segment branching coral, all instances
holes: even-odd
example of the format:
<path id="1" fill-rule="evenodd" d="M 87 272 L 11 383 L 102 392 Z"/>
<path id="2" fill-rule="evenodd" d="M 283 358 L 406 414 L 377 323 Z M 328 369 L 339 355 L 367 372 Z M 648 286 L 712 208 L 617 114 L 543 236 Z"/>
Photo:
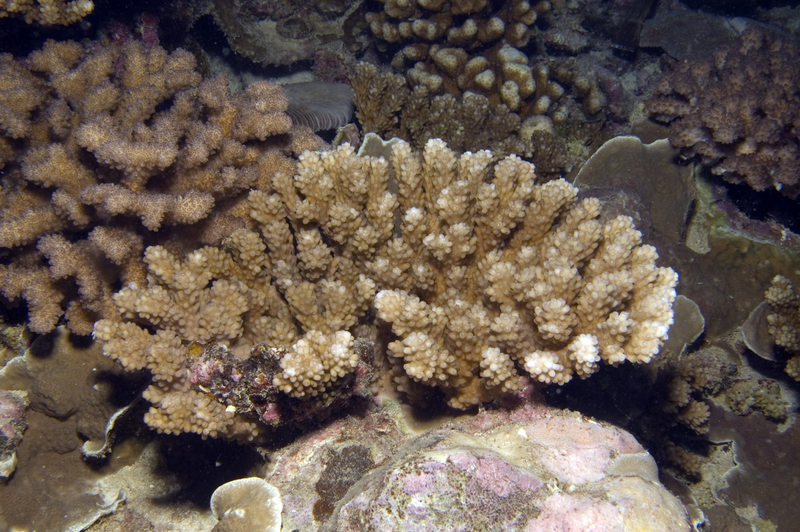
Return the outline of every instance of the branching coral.
<path id="1" fill-rule="evenodd" d="M 144 254 L 149 276 L 147 287 L 127 287 L 113 296 L 122 318 L 139 321 L 155 329 L 154 335 L 135 321 L 101 320 L 95 324 L 94 337 L 104 343 L 104 354 L 117 360 L 128 370 L 149 369 L 155 381 L 143 394 L 153 405 L 144 420 L 151 426 L 166 433 L 195 432 L 204 436 L 252 439 L 258 432 L 252 416 L 253 411 L 238 403 L 224 404 L 208 391 L 214 375 L 223 373 L 223 363 L 230 357 L 248 358 L 252 346 L 259 342 L 284 348 L 275 380 L 274 386 L 295 397 L 315 396 L 339 378 L 353 371 L 359 361 L 352 337 L 345 329 L 332 333 L 309 329 L 301 340 L 294 317 L 306 318 L 282 297 L 272 282 L 286 287 L 286 294 L 293 293 L 290 279 L 272 279 L 284 267 L 279 248 L 269 256 L 265 254 L 266 246 L 257 233 L 239 229 L 226 241 L 225 249 L 206 247 L 189 254 L 182 262 L 161 246 L 149 247 Z M 363 298 L 371 296 L 370 282 L 356 282 L 353 287 L 342 283 L 342 273 L 334 267 L 327 278 L 314 285 L 297 278 L 304 312 L 317 311 L 314 289 L 329 323 L 353 324 L 358 317 L 346 303 L 361 299 L 354 311 L 364 308 Z M 287 222 L 283 220 L 282 234 L 290 234 Z M 274 383 L 265 381 L 261 394 Z M 270 412 L 269 407 L 262 405 L 260 414 Z M 210 349 L 215 355 L 203 354 Z"/>
<path id="2" fill-rule="evenodd" d="M 569 116 L 579 121 L 583 113 L 596 119 L 601 118 L 601 111 L 608 110 L 607 99 L 601 87 L 604 68 L 596 57 L 583 61 L 593 66 L 571 79 L 553 76 L 554 67 L 543 52 L 549 48 L 575 55 L 588 47 L 590 34 L 581 26 L 582 17 L 576 3 L 570 6 L 563 3 L 506 1 L 502 2 L 399 1 L 387 0 L 382 13 L 369 13 L 367 17 L 372 31 L 379 40 L 378 47 L 395 52 L 391 66 L 406 79 L 411 89 L 424 88 L 432 98 L 447 94 L 458 101 L 467 93 L 486 97 L 492 113 L 498 112 L 501 103 L 507 113 L 517 113 L 523 121 L 529 117 L 546 115 L 557 123 L 565 122 Z M 536 21 L 541 17 L 547 18 L 545 31 L 540 31 Z M 574 103 L 576 98 L 583 102 L 582 109 Z M 459 149 L 454 142 L 450 148 Z M 391 132 L 372 130 L 383 134 Z M 598 72 L 591 71 L 597 65 Z"/>
<path id="3" fill-rule="evenodd" d="M 657 94 L 648 104 L 649 111 L 658 119 L 670 122 L 670 140 L 673 145 L 698 153 L 703 162 L 711 166 L 713 172 L 734 183 L 746 181 L 756 191 L 774 187 L 793 198 L 800 192 L 799 180 L 798 109 L 800 98 L 798 87 L 798 46 L 782 37 L 754 25 L 742 33 L 737 45 L 723 48 L 707 59 L 691 59 L 675 64 L 661 82 Z"/>
<path id="4" fill-rule="evenodd" d="M 677 276 L 671 269 L 655 267 L 656 249 L 642 244 L 630 218 L 618 217 L 601 224 L 598 200 L 576 201 L 577 190 L 562 180 L 536 185 L 533 166 L 512 155 L 495 164 L 489 151 L 457 155 L 436 139 L 417 155 L 406 142 L 394 142 L 390 158 L 355 155 L 347 144 L 331 152 L 302 154 L 295 176 L 279 173 L 272 179 L 273 192 L 253 191 L 248 202 L 262 236 L 244 229 L 234 233 L 222 248 L 205 247 L 180 260 L 160 246 L 147 248 L 148 287 L 127 287 L 113 297 L 125 321 L 100 320 L 94 336 L 105 343 L 104 352 L 131 370 L 149 368 L 156 380 L 144 396 L 154 404 L 145 421 L 165 432 L 192 431 L 206 435 L 253 436 L 254 425 L 240 424 L 241 413 L 256 414 L 269 424 L 281 417 L 280 394 L 303 401 L 354 393 L 350 382 L 366 372 L 352 332 L 372 304 L 397 337 L 388 347 L 399 389 L 413 394 L 421 385 L 441 388 L 452 406 L 461 408 L 522 391 L 530 377 L 541 382 L 566 383 L 574 374 L 584 378 L 597 370 L 599 363 L 648 362 L 658 351 L 670 325 Z M 246 375 L 253 379 L 243 390 L 233 384 Z M 237 364 L 228 352 L 251 361 Z"/>
<path id="5" fill-rule="evenodd" d="M 768 330 L 776 345 L 780 346 L 786 350 L 791 356 L 786 365 L 785 369 L 787 374 L 796 380 L 800 380 L 800 295 L 796 294 L 792 283 L 785 277 L 778 275 L 773 279 L 772 284 L 765 294 L 766 301 L 769 305 L 769 311 L 767 315 Z"/>
<path id="6" fill-rule="evenodd" d="M 352 79 L 358 116 L 364 130 L 388 137 L 406 138 L 416 149 L 422 149 L 430 138 L 441 138 L 453 149 L 460 151 L 490 149 L 498 157 L 511 153 L 518 153 L 533 156 L 539 156 L 538 145 L 529 136 L 525 137 L 519 134 L 521 123 L 519 115 L 510 111 L 506 105 L 493 103 L 485 96 L 467 91 L 457 98 L 449 94 L 434 94 L 427 88 L 421 85 L 410 90 L 402 75 L 382 73 L 373 65 L 360 62 Z"/>
<path id="7" fill-rule="evenodd" d="M 389 322 L 398 339 L 389 345 L 391 355 L 401 362 L 408 380 L 443 388 L 452 406 L 461 408 L 523 388 L 524 375 L 543 382 L 566 383 L 574 374 L 584 378 L 598 369 L 599 363 L 648 362 L 658 351 L 671 323 L 677 276 L 671 269 L 655 267 L 656 249 L 641 243 L 641 236 L 627 216 L 599 223 L 600 204 L 591 198 L 576 202 L 577 190 L 562 180 L 536 185 L 533 167 L 513 156 L 503 160 L 492 170 L 489 152 L 468 153 L 458 158 L 439 141 L 430 141 L 420 159 L 402 142 L 393 148 L 392 162 L 400 193 L 401 235 L 390 240 L 369 265 L 382 291 L 377 294 L 375 304 L 379 317 Z M 401 389 L 409 386 L 399 379 Z"/>
<path id="8" fill-rule="evenodd" d="M 259 226 L 263 237 L 245 229 L 233 233 L 222 248 L 206 247 L 190 254 L 182 261 L 162 247 L 149 247 L 144 254 L 148 269 L 148 286 L 126 287 L 113 297 L 123 319 L 143 321 L 158 331 L 153 335 L 134 321 L 102 320 L 95 325 L 94 336 L 105 343 L 104 352 L 131 370 L 150 369 L 155 382 L 144 394 L 154 405 L 145 421 L 163 432 L 198 432 L 205 436 L 254 437 L 253 413 L 271 424 L 285 413 L 278 392 L 297 399 L 312 399 L 335 386 L 343 395 L 358 393 L 359 386 L 343 386 L 340 380 L 356 371 L 363 348 L 348 331 L 366 311 L 374 295 L 375 283 L 358 270 L 357 260 L 388 239 L 392 230 L 396 203 L 387 190 L 386 162 L 352 157 L 352 149 L 343 148 L 338 151 L 320 154 L 309 152 L 300 157 L 297 177 L 277 173 L 273 186 L 283 194 L 254 191 L 249 195 L 250 214 Z M 248 401 L 229 393 L 234 373 L 260 379 L 262 383 L 247 391 Z M 262 342 L 269 347 L 255 349 L 256 367 L 245 370 L 230 361 L 229 351 L 247 359 L 253 346 Z M 227 407 L 211 392 L 215 386 L 226 394 Z M 372 165 L 382 165 L 384 172 L 368 172 Z M 335 402 L 328 396 L 317 407 Z M 250 422 L 243 419 L 242 413 L 251 415 Z"/>
<path id="9" fill-rule="evenodd" d="M 286 112 L 288 101 L 281 87 L 262 81 L 232 95 L 225 76 L 202 81 L 192 55 L 180 49 L 170 53 L 159 47 L 132 41 L 88 48 L 75 42 L 49 42 L 20 62 L 7 55 L 0 56 L 0 147 L 5 168 L 0 196 L 0 246 L 36 249 L 50 264 L 50 275 L 65 282 L 49 291 L 49 304 L 42 306 L 43 290 L 34 293 L 17 284 L 44 268 L 33 257 L 2 268 L 0 290 L 7 298 L 28 298 L 32 331 L 51 331 L 60 314 L 51 310 L 64 300 L 70 330 L 88 335 L 93 321 L 108 314 L 112 283 L 143 279 L 143 265 L 133 266 L 131 259 L 139 257 L 143 240 L 177 246 L 219 242 L 223 236 L 247 225 L 246 193 L 252 188 L 266 187 L 272 173 L 280 169 L 293 171 L 294 161 L 288 156 L 325 145 L 308 128 L 293 127 Z M 60 235 L 63 250 L 71 246 L 70 259 L 42 241 Z M 75 279 L 79 288 L 76 298 L 67 279 Z M 155 234 L 168 225 L 174 232 Z M 175 226 L 195 226 L 181 233 Z"/>
<path id="10" fill-rule="evenodd" d="M 492 86 L 483 91 L 471 85 L 458 88 L 445 83 L 422 83 L 414 81 L 411 72 L 405 76 L 381 71 L 373 64 L 359 63 L 351 79 L 358 118 L 364 130 L 388 137 L 400 137 L 421 150 L 430 138 L 441 138 L 455 151 L 476 151 L 489 148 L 497 158 L 514 153 L 533 160 L 541 174 L 558 174 L 576 162 L 568 160 L 565 138 L 586 146 L 595 141 L 590 133 L 574 125 L 594 123 L 593 129 L 600 129 L 604 118 L 625 121 L 630 112 L 632 97 L 624 92 L 617 77 L 591 57 L 531 62 L 520 52 L 504 47 L 503 54 L 516 70 L 525 69 L 524 79 L 517 75 L 518 82 L 527 87 L 522 101 L 516 91 L 507 90 L 501 94 L 517 94 L 511 99 L 494 94 Z M 613 100 L 608 99 L 604 90 L 615 96 Z"/>
<path id="11" fill-rule="evenodd" d="M 69 25 L 82 19 L 93 11 L 94 3 L 90 0 L 74 0 L 70 1 L 62 0 L 1 0 L 0 5 L 0 18 L 17 15 L 23 17 L 28 24 L 37 23 L 44 26 L 59 25 Z"/>

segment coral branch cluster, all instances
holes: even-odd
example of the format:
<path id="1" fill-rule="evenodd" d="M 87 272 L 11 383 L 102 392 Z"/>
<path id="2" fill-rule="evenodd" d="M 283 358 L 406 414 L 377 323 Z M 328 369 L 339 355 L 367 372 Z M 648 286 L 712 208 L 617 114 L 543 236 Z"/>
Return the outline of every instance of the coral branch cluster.
<path id="1" fill-rule="evenodd" d="M 371 306 L 393 333 L 387 356 L 398 388 L 414 399 L 438 387 L 453 407 L 460 408 L 522 392 L 530 381 L 562 383 L 594 373 L 601 363 L 648 362 L 657 354 L 671 323 L 677 276 L 673 270 L 656 266 L 657 250 L 644 244 L 631 219 L 622 216 L 602 222 L 598 199 L 576 200 L 577 189 L 562 180 L 537 185 L 533 166 L 512 155 L 495 164 L 489 151 L 457 155 L 440 140 L 431 140 L 420 155 L 404 142 L 392 142 L 390 157 L 356 156 L 347 144 L 328 152 L 302 154 L 295 174 L 276 173 L 271 190 L 250 192 L 250 213 L 261 233 L 239 229 L 220 247 L 207 246 L 180 260 L 160 246 L 147 248 L 148 287 L 127 287 L 113 296 L 122 319 L 99 321 L 93 334 L 105 343 L 104 352 L 131 370 L 149 368 L 155 380 L 144 396 L 154 404 L 146 421 L 161 431 L 253 437 L 255 414 L 268 423 L 280 417 L 280 396 L 302 401 L 352 390 L 342 380 L 362 377 L 365 371 L 357 349 L 360 327 L 371 324 Z M 247 391 L 258 408 L 242 408 L 241 393 L 233 403 L 227 394 L 246 371 L 262 380 L 259 392 Z M 241 370 L 226 353 L 261 361 L 264 371 Z"/>
<path id="2" fill-rule="evenodd" d="M 455 151 L 489 149 L 499 157 L 514 153 L 533 159 L 541 173 L 556 173 L 573 165 L 581 157 L 566 148 L 566 142 L 588 146 L 606 122 L 626 123 L 634 105 L 633 92 L 644 89 L 620 80 L 628 66 L 608 56 L 603 57 L 595 51 L 607 48 L 582 27 L 584 6 L 546 1 L 408 1 L 384 0 L 382 12 L 367 14 L 379 50 L 394 54 L 391 63 L 393 73 L 379 72 L 374 66 L 357 65 L 355 75 L 351 76 L 358 116 L 365 130 L 389 138 L 397 135 L 421 150 L 429 138 L 441 138 Z M 611 15 L 603 8 L 598 8 L 597 18 Z M 575 123 L 595 125 L 576 128 Z"/>
<path id="3" fill-rule="evenodd" d="M 800 125 L 800 93 L 798 60 L 800 49 L 784 37 L 754 25 L 743 32 L 736 45 L 724 47 L 705 59 L 689 59 L 673 65 L 672 69 L 662 80 L 656 96 L 648 102 L 648 108 L 655 118 L 670 122 L 670 140 L 673 145 L 698 154 L 704 163 L 710 165 L 713 172 L 734 183 L 745 182 L 757 191 L 773 187 L 794 198 L 800 191 L 800 153 L 798 129 Z"/>
<path id="4" fill-rule="evenodd" d="M 765 294 L 765 299 L 769 306 L 769 312 L 767 316 L 768 330 L 775 343 L 787 351 L 790 356 L 785 368 L 787 374 L 796 380 L 800 380 L 800 298 L 790 280 L 779 275 L 774 278 L 770 287 Z"/>
<path id="5" fill-rule="evenodd" d="M 296 178 L 279 172 L 272 181 L 281 194 L 255 190 L 249 196 L 250 214 L 260 229 L 260 234 L 244 229 L 236 231 L 219 247 L 207 246 L 180 260 L 161 246 L 149 247 L 144 254 L 148 269 L 148 286 L 127 287 L 114 295 L 121 319 L 101 320 L 94 327 L 94 338 L 104 342 L 104 352 L 130 370 L 149 369 L 155 380 L 144 396 L 154 404 L 144 421 L 161 432 L 196 432 L 206 436 L 253 438 L 257 433 L 252 414 L 258 413 L 261 420 L 274 424 L 285 414 L 285 396 L 309 401 L 337 386 L 343 395 L 357 392 L 360 386 L 342 386 L 342 377 L 352 378 L 359 365 L 363 344 L 349 332 L 369 308 L 376 284 L 359 270 L 358 259 L 389 238 L 393 227 L 394 197 L 387 192 L 388 178 L 385 161 L 354 157 L 350 148 L 325 153 L 308 152 L 300 157 Z M 247 391 L 248 401 L 236 396 L 213 394 L 211 388 L 221 380 L 238 381 L 243 375 L 260 376 L 261 384 Z M 245 371 L 231 362 L 229 352 L 241 359 L 256 358 L 259 368 Z M 366 169 L 372 165 L 383 165 L 383 171 L 371 173 Z"/>
<path id="6" fill-rule="evenodd" d="M 84 18 L 93 11 L 94 5 L 92 0 L 1 0 L 0 5 L 0 18 L 12 16 L 18 16 L 24 19 L 27 24 L 37 23 L 43 26 L 62 25 L 70 25 Z"/>
<path id="7" fill-rule="evenodd" d="M 50 41 L 21 61 L 7 54 L 0 56 L 0 164 L 5 166 L 0 197 L 0 248 L 16 248 L 13 263 L 0 267 L 0 290 L 8 299 L 24 298 L 28 302 L 31 330 L 43 333 L 52 330 L 66 306 L 66 319 L 72 332 L 88 335 L 96 318 L 113 315 L 112 283 L 144 283 L 145 269 L 140 257 L 145 244 L 164 244 L 178 250 L 204 243 L 218 243 L 235 229 L 247 226 L 246 193 L 253 188 L 265 187 L 271 173 L 279 169 L 294 171 L 291 156 L 308 148 L 319 149 L 324 144 L 307 129 L 292 126 L 287 110 L 288 100 L 279 86 L 262 81 L 232 95 L 225 76 L 204 80 L 195 70 L 195 57 L 182 49 L 171 52 L 130 39 L 122 44 L 93 45 Z"/>
<path id="8" fill-rule="evenodd" d="M 599 201 L 592 199 L 576 200 L 577 190 L 562 179 L 537 186 L 533 166 L 512 155 L 492 168 L 490 152 L 467 153 L 459 158 L 439 141 L 430 141 L 421 157 L 414 155 L 404 143 L 394 146 L 392 162 L 400 194 L 400 233 L 379 250 L 369 267 L 381 290 L 374 298 L 378 317 L 390 323 L 398 339 L 389 345 L 390 354 L 401 364 L 405 374 L 398 377 L 399 388 L 409 390 L 413 383 L 443 388 L 451 406 L 462 408 L 523 388 L 527 379 L 560 383 L 595 373 L 600 363 L 649 362 L 658 351 L 671 323 L 677 276 L 672 269 L 655 267 L 656 249 L 643 244 L 629 217 L 618 217 L 601 224 Z"/>

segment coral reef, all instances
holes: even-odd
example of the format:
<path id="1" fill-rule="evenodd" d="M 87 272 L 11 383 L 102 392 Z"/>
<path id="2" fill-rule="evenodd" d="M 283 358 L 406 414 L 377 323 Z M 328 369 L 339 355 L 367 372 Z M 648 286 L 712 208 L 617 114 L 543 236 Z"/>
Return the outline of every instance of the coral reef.
<path id="1" fill-rule="evenodd" d="M 364 416 L 351 416 L 303 437 L 274 453 L 266 480 L 283 492 L 284 528 L 305 531 L 416 530 L 426 527 L 438 530 L 583 530 L 592 525 L 601 530 L 690 531 L 684 507 L 658 481 L 658 473 L 653 458 L 625 431 L 604 423 L 592 421 L 575 414 L 542 407 L 489 411 L 450 422 L 416 435 L 405 423 L 397 404 L 387 403 Z"/>
<path id="2" fill-rule="evenodd" d="M 582 26 L 583 18 L 577 2 L 463 2 L 398 2 L 387 0 L 382 13 L 370 13 L 367 17 L 380 49 L 395 53 L 391 62 L 395 75 L 369 71 L 360 65 L 352 78 L 358 115 L 366 130 L 388 137 L 399 136 L 421 150 L 429 138 L 442 138 L 455 151 L 489 149 L 501 156 L 514 153 L 533 159 L 542 172 L 557 173 L 581 163 L 584 156 L 567 157 L 566 143 L 587 146 L 596 144 L 594 128 L 574 128 L 571 124 L 594 123 L 599 130 L 605 127 L 625 127 L 635 108 L 634 94 L 643 88 L 638 80 L 621 81 L 630 65 L 611 55 L 608 42 L 593 36 Z M 528 119 L 541 126 L 543 117 L 552 124 L 544 138 L 524 133 Z M 380 86 L 391 86 L 396 90 L 390 94 L 381 91 Z"/>
<path id="3" fill-rule="evenodd" d="M 712 172 L 733 183 L 745 182 L 755 190 L 763 190 L 772 186 L 793 199 L 800 191 L 798 161 L 800 157 L 797 132 L 800 95 L 798 88 L 798 47 L 782 36 L 760 26 L 753 25 L 744 31 L 735 45 L 719 48 L 712 56 L 675 63 L 661 81 L 657 93 L 647 104 L 648 110 L 657 120 L 669 122 L 671 144 L 699 155 L 704 164 L 711 166 Z"/>
<path id="4" fill-rule="evenodd" d="M 23 18 L 27 24 L 35 23 L 43 26 L 62 25 L 66 26 L 81 20 L 92 12 L 94 8 L 93 0 L 35 0 L 1 0 L 0 5 L 0 18 L 15 16 Z"/>
<path id="5" fill-rule="evenodd" d="M 112 286 L 115 282 L 143 284 L 145 267 L 138 259 L 145 244 L 161 243 L 178 249 L 203 243 L 217 243 L 230 232 L 246 225 L 246 192 L 263 186 L 276 169 L 294 170 L 291 155 L 325 145 L 306 128 L 293 126 L 286 112 L 288 101 L 280 87 L 262 81 L 232 96 L 225 76 L 201 81 L 192 55 L 181 49 L 171 52 L 130 39 L 122 44 L 92 45 L 50 41 L 20 62 L 6 54 L 0 57 L 0 146 L 5 166 L 0 197 L 0 247 L 17 248 L 12 263 L 0 266 L 0 290 L 8 299 L 27 299 L 32 332 L 50 332 L 66 309 L 66 320 L 73 333 L 89 334 L 96 318 L 113 315 Z"/>
<path id="6" fill-rule="evenodd" d="M 785 366 L 785 372 L 795 380 L 800 380 L 800 295 L 796 294 L 792 283 L 785 277 L 778 275 L 772 280 L 772 284 L 765 294 L 765 299 L 769 306 L 769 310 L 766 317 L 769 333 L 774 340 L 775 344 L 786 350 L 790 357 Z"/>

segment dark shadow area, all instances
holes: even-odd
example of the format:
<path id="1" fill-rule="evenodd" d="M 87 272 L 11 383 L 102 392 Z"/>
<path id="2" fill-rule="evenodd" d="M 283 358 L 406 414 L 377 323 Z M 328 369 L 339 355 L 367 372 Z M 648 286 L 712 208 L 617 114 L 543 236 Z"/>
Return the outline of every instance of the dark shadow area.
<path id="1" fill-rule="evenodd" d="M 736 185 L 719 180 L 731 202 L 750 219 L 766 222 L 777 222 L 793 232 L 800 235 L 800 199 L 792 200 L 773 188 L 762 191 L 756 191 L 745 184 Z"/>
<path id="2" fill-rule="evenodd" d="M 200 436 L 193 434 L 184 434 L 177 436 L 160 436 L 158 445 L 160 454 L 160 462 L 156 468 L 155 474 L 172 478 L 179 487 L 171 493 L 160 498 L 156 502 L 162 504 L 168 504 L 178 501 L 187 501 L 201 508 L 208 508 L 211 495 L 218 486 L 227 482 L 255 474 L 258 468 L 263 462 L 262 456 L 250 447 L 218 439 L 203 440 Z"/>

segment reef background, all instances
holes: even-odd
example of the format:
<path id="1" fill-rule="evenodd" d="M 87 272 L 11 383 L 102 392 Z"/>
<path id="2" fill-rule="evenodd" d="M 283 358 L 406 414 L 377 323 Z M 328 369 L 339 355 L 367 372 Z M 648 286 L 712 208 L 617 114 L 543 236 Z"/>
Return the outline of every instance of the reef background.
<path id="1" fill-rule="evenodd" d="M 537 400 L 602 420 L 631 432 L 658 463 L 661 481 L 692 511 L 696 526 L 724 530 L 791 530 L 798 517 L 798 480 L 797 376 L 786 363 L 799 351 L 792 341 L 800 327 L 795 292 L 772 279 L 781 274 L 799 288 L 798 119 L 800 84 L 797 56 L 799 8 L 779 3 L 579 2 L 427 2 L 235 2 L 221 0 L 128 5 L 74 3 L 0 4 L 1 91 L 23 113 L 3 113 L 2 274 L 5 362 L 31 348 L 24 372 L 9 365 L 3 374 L 3 435 L 20 460 L 9 482 L 0 487 L 0 513 L 8 524 L 34 523 L 44 530 L 67 513 L 75 523 L 98 508 L 97 498 L 74 486 L 99 482 L 128 467 L 154 486 L 151 493 L 128 494 L 127 503 L 103 501 L 108 513 L 88 530 L 127 529 L 154 525 L 132 510 L 140 497 L 198 517 L 198 528 L 209 528 L 208 502 L 212 491 L 226 481 L 261 472 L 261 457 L 247 445 L 188 434 L 157 434 L 141 421 L 148 406 L 135 399 L 149 382 L 147 374 L 123 372 L 89 337 L 96 320 L 117 314 L 112 294 L 153 274 L 140 259 L 146 246 L 162 246 L 181 259 L 200 245 L 237 246 L 226 239 L 236 230 L 257 228 L 249 217 L 248 191 L 267 188 L 277 169 L 292 175 L 303 149 L 321 150 L 344 139 L 359 143 L 367 132 L 400 137 L 419 150 L 432 138 L 443 138 L 456 153 L 490 148 L 496 159 L 513 153 L 535 164 L 540 180 L 566 176 L 581 189 L 579 198 L 598 197 L 608 213 L 632 216 L 646 243 L 658 248 L 659 265 L 674 268 L 680 278 L 674 319 L 669 340 L 649 365 L 601 366 L 590 379 L 543 387 Z M 63 75 L 63 65 L 83 65 L 86 78 L 101 62 L 117 86 L 149 93 L 149 109 L 113 113 L 111 122 L 93 118 L 94 108 L 126 109 L 126 99 L 110 92 L 102 104 Z M 292 116 L 293 101 L 271 83 L 313 80 L 351 84 L 355 110 L 344 129 L 313 127 L 344 111 L 325 97 L 311 94 Z M 772 285 L 772 315 L 783 316 L 784 338 L 757 355 L 743 327 Z M 340 403 L 323 401 L 323 422 L 299 407 L 291 412 L 307 422 L 276 433 L 266 449 L 274 451 L 322 426 Z M 409 419 L 448 419 L 459 413 L 443 406 L 459 387 L 452 385 Z M 245 439 L 251 428 L 235 421 L 210 434 Z M 134 143 L 151 134 L 163 147 L 132 155 Z M 368 395 L 359 379 L 338 390 L 345 399 Z M 366 295 L 342 319 L 349 328 L 363 315 Z M 114 68 L 125 61 L 142 63 L 141 80 Z M 31 126 L 45 109 L 62 129 Z M 39 99 L 43 82 L 62 88 L 59 98 Z M 329 280 L 356 287 L 352 274 L 341 273 Z M 112 430 L 106 422 L 132 401 Z M 164 49 L 158 62 L 148 53 L 156 47 Z M 361 366 L 350 358 L 340 364 L 354 370 Z M 163 128 L 147 113 L 162 113 Z M 84 458 L 87 442 L 98 457 Z M 402 389 L 413 403 L 415 388 Z"/>

